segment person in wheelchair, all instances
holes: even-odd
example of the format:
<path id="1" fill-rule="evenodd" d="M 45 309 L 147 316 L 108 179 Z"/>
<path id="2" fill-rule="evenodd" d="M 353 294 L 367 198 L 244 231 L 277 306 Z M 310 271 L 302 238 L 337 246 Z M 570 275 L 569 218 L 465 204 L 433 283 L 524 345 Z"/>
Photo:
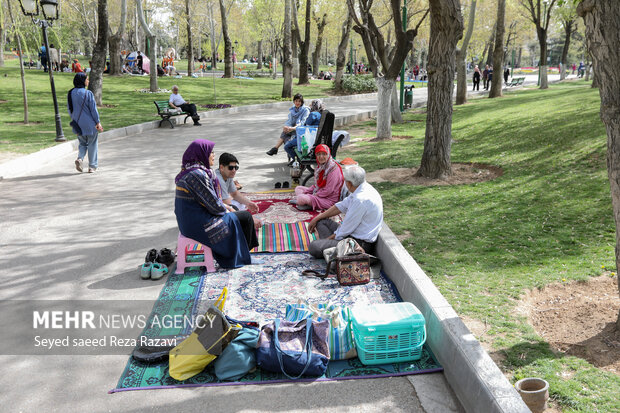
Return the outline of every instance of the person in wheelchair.
<path id="1" fill-rule="evenodd" d="M 323 210 L 328 209 L 338 202 L 344 180 L 342 169 L 338 164 L 331 156 L 329 146 L 322 144 L 317 146 L 315 150 L 317 165 L 314 175 L 315 182 L 311 187 L 297 186 L 295 189 L 295 196 L 289 202 L 296 205 L 299 210 Z"/>

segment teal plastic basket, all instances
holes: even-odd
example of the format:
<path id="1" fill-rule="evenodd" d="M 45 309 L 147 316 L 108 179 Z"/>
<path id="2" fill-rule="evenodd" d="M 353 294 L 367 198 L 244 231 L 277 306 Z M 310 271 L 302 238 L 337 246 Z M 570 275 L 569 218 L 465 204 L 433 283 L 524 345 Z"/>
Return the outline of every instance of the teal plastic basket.
<path id="1" fill-rule="evenodd" d="M 420 360 L 422 351 L 422 347 L 426 340 L 426 327 L 424 317 L 412 303 L 403 302 L 401 303 L 382 304 L 360 307 L 355 307 L 351 310 L 352 320 L 352 328 L 359 359 L 365 365 L 382 364 Z"/>

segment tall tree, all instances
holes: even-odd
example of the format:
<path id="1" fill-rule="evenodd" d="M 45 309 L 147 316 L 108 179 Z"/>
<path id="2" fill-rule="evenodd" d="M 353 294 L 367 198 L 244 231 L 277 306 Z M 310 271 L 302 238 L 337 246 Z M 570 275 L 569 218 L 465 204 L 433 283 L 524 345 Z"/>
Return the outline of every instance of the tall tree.
<path id="1" fill-rule="evenodd" d="M 577 15 L 576 8 L 576 4 L 572 2 L 567 2 L 560 5 L 557 9 L 557 13 L 559 16 L 560 22 L 564 30 L 565 38 L 563 49 L 562 48 L 561 63 L 562 68 L 559 79 L 564 80 L 566 76 L 566 69 L 568 52 L 570 47 L 571 38 L 576 29 L 577 24 L 576 23 Z"/>
<path id="2" fill-rule="evenodd" d="M 334 83 L 334 87 L 336 92 L 340 92 L 343 90 L 342 86 L 343 74 L 345 66 L 346 60 L 346 50 L 350 35 L 351 31 L 352 21 L 352 17 L 349 10 L 347 13 L 347 17 L 346 24 L 343 26 L 340 40 L 337 51 L 336 68 L 335 78 Z"/>
<path id="3" fill-rule="evenodd" d="M 139 21 L 150 43 L 149 54 L 150 63 L 149 67 L 150 71 L 150 91 L 154 93 L 158 91 L 157 62 L 157 55 L 156 53 L 157 49 L 156 38 L 154 30 L 150 28 L 146 22 L 143 11 L 142 7 L 141 0 L 136 0 L 136 12 L 138 16 Z"/>
<path id="4" fill-rule="evenodd" d="M 319 69 L 321 49 L 322 47 L 325 27 L 327 24 L 327 13 L 323 13 L 322 19 L 316 16 L 313 16 L 317 26 L 317 39 L 315 45 L 315 49 L 312 55 L 312 60 L 313 72 L 314 76 L 318 76 L 320 72 Z"/>
<path id="5" fill-rule="evenodd" d="M 125 33 L 127 16 L 127 7 L 126 0 L 121 0 L 121 19 L 118 31 L 114 34 L 110 33 L 108 41 L 109 41 L 110 66 L 109 71 L 110 75 L 120 75 L 122 70 L 121 64 L 122 66 L 120 52 L 121 48 L 121 43 Z"/>
<path id="6" fill-rule="evenodd" d="M 311 0 L 306 0 L 306 7 L 304 19 L 304 39 L 302 40 L 299 34 L 300 32 L 296 18 L 293 19 L 293 23 L 295 27 L 295 31 L 297 32 L 297 43 L 299 47 L 299 67 L 300 65 L 298 85 L 309 84 L 308 69 L 308 65 L 309 61 L 308 58 L 310 45 L 311 19 L 312 4 Z"/>
<path id="7" fill-rule="evenodd" d="M 185 0 L 185 13 L 187 34 L 188 52 L 187 51 L 188 61 L 188 76 L 192 75 L 194 67 L 194 54 L 192 34 L 192 12 L 190 9 L 190 0 Z"/>
<path id="8" fill-rule="evenodd" d="M 89 78 L 89 89 L 94 95 L 97 106 L 102 106 L 102 93 L 103 73 L 105 69 L 107 50 L 109 29 L 108 24 L 108 15 L 107 0 L 98 0 L 97 14 L 98 16 L 98 22 L 97 41 L 93 52 L 91 70 Z"/>
<path id="9" fill-rule="evenodd" d="M 529 19 L 533 22 L 535 26 L 540 48 L 540 58 L 539 63 L 540 89 L 544 89 L 548 88 L 547 66 L 547 43 L 548 29 L 550 21 L 551 11 L 557 0 L 544 1 L 538 0 L 520 0 L 521 4 L 525 8 L 529 15 Z"/>
<path id="10" fill-rule="evenodd" d="M 594 71 L 599 82 L 599 92 L 601 100 L 600 117 L 606 128 L 607 134 L 607 163 L 613 209 L 616 227 L 616 243 L 615 252 L 616 268 L 620 268 L 620 73 L 618 69 L 620 65 L 620 10 L 617 0 L 584 0 L 578 5 L 577 12 L 584 20 L 586 28 L 586 40 L 593 59 Z M 620 311 L 616 323 L 616 333 L 620 336 Z M 620 277 L 618 277 L 618 288 L 620 294 Z"/>
<path id="11" fill-rule="evenodd" d="M 395 96 L 396 80 L 399 75 L 403 64 L 409 52 L 412 48 L 420 26 L 428 14 L 428 9 L 415 27 L 406 31 L 403 27 L 401 16 L 401 0 L 390 0 L 390 9 L 396 44 L 391 48 L 390 41 L 386 41 L 371 12 L 372 0 L 358 0 L 357 9 L 361 15 L 359 17 L 353 0 L 347 0 L 350 12 L 355 23 L 354 29 L 362 38 L 367 56 L 371 66 L 378 66 L 377 62 L 372 63 L 375 53 L 381 65 L 381 74 L 378 70 L 373 70 L 378 88 L 377 117 L 377 139 L 391 139 L 391 126 L 393 115 L 400 116 L 399 110 L 393 111 L 394 107 L 398 105 L 397 97 Z"/>
<path id="12" fill-rule="evenodd" d="M 457 80 L 457 84 L 456 103 L 457 105 L 466 103 L 467 99 L 467 84 L 466 63 L 467 51 L 472 34 L 475 20 L 475 16 L 477 0 L 472 0 L 469 10 L 468 25 L 467 30 L 462 42 L 461 47 L 456 49 Z"/>
<path id="13" fill-rule="evenodd" d="M 0 0 L 0 67 L 4 67 L 5 63 L 4 60 L 4 50 L 6 39 L 6 25 L 5 21 L 4 8 Z"/>
<path id="14" fill-rule="evenodd" d="M 12 27 L 14 32 L 13 36 L 17 42 L 17 49 L 19 58 L 20 66 L 20 73 L 22 86 L 22 90 L 24 111 L 24 124 L 28 125 L 29 121 L 29 115 L 27 93 L 23 60 L 23 52 L 21 40 L 21 34 L 17 28 L 13 16 L 12 11 L 12 7 L 11 2 L 7 2 L 7 6 Z"/>
<path id="15" fill-rule="evenodd" d="M 496 25 L 495 44 L 493 56 L 494 71 L 491 82 L 491 88 L 489 94 L 489 98 L 501 97 L 502 95 L 503 76 L 504 54 L 504 43 L 505 21 L 505 12 L 506 0 L 498 0 L 498 5 Z"/>
<path id="16" fill-rule="evenodd" d="M 452 102 L 452 95 L 454 84 L 454 67 L 457 41 L 462 37 L 463 29 L 463 19 L 459 0 L 430 0 L 431 28 L 428 62 L 428 93 L 426 126 L 424 148 L 420 167 L 415 175 L 430 178 L 443 178 L 452 174 L 451 165 L 451 128 L 453 107 Z"/>
<path id="17" fill-rule="evenodd" d="M 293 68 L 292 55 L 292 41 L 291 24 L 292 10 L 291 12 L 292 4 L 290 3 L 294 0 L 284 0 L 285 4 L 284 20 L 283 51 L 283 58 L 282 62 L 283 72 L 283 81 L 282 98 L 290 98 L 294 95 L 292 93 L 293 87 L 293 76 L 292 72 Z"/>
<path id="18" fill-rule="evenodd" d="M 232 42 L 231 42 L 228 30 L 227 13 L 223 0 L 219 0 L 220 12 L 221 16 L 222 34 L 224 41 L 225 54 L 224 59 L 225 66 L 223 78 L 232 78 L 234 75 L 234 71 L 232 51 Z"/>
<path id="19" fill-rule="evenodd" d="M 263 56 L 263 41 L 262 39 L 257 41 L 257 65 L 256 69 L 258 70 L 262 69 L 263 63 L 262 64 Z"/>

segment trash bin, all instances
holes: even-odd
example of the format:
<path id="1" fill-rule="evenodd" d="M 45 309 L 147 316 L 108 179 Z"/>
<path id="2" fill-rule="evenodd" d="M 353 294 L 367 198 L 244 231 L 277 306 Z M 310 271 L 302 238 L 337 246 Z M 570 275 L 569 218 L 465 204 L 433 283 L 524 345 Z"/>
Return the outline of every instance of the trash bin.
<path id="1" fill-rule="evenodd" d="M 413 101 L 413 91 L 412 93 L 413 86 L 405 86 L 405 101 L 404 106 L 410 108 L 411 108 Z"/>

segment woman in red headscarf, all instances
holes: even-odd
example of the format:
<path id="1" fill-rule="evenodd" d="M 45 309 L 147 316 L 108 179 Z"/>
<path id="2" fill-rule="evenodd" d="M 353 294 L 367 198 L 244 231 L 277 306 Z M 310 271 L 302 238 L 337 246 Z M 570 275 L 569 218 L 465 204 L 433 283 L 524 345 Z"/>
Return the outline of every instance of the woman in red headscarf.
<path id="1" fill-rule="evenodd" d="M 341 167 L 331 156 L 330 150 L 327 145 L 321 144 L 316 147 L 315 152 L 317 163 L 314 177 L 315 181 L 314 185 L 307 187 L 300 186 L 296 187 L 295 192 L 296 196 L 290 202 L 296 204 L 300 210 L 312 209 L 316 210 L 329 208 L 339 201 L 340 194 L 344 179 Z"/>

